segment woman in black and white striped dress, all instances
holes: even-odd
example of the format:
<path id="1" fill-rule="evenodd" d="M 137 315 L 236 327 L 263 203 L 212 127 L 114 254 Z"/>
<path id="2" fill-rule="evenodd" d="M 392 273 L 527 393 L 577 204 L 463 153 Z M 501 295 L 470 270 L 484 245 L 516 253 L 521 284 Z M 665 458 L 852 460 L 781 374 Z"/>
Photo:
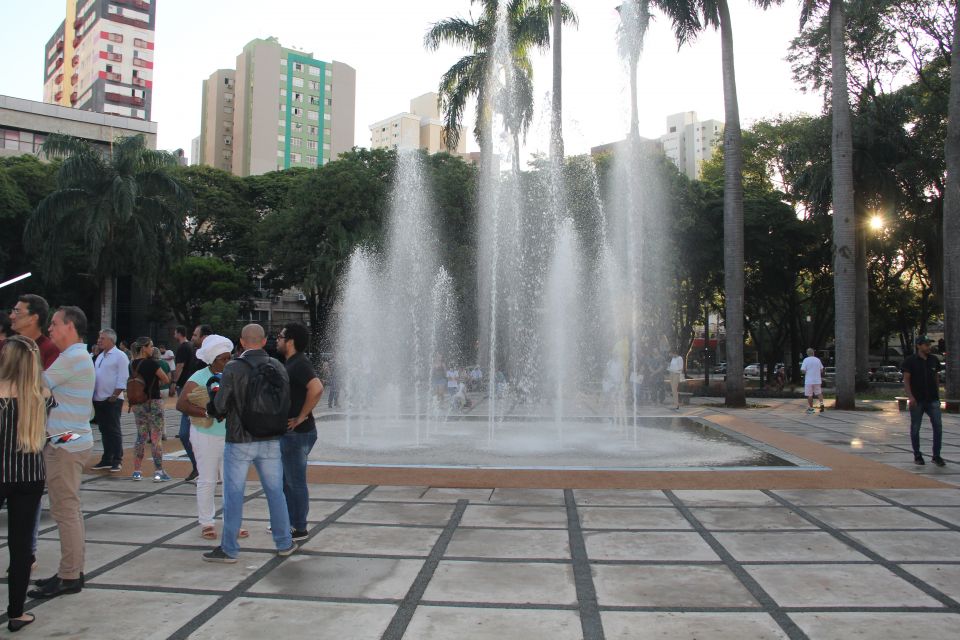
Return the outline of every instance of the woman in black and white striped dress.
<path id="1" fill-rule="evenodd" d="M 42 365 L 38 348 L 31 339 L 21 336 L 12 336 L 7 339 L 0 354 L 0 496 L 8 507 L 8 545 L 10 560 L 7 613 L 9 631 L 17 631 L 34 621 L 35 617 L 23 611 L 32 563 L 32 544 L 33 528 L 45 481 L 45 469 L 41 452 L 46 439 L 46 415 L 52 400 L 42 381 Z"/>

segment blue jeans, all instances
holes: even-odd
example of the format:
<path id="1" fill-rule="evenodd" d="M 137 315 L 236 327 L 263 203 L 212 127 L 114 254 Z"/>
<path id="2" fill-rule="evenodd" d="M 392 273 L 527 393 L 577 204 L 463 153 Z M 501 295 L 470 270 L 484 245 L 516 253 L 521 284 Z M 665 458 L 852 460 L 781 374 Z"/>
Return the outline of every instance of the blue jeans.
<path id="1" fill-rule="evenodd" d="M 229 557 L 236 557 L 239 552 L 238 535 L 242 519 L 246 478 L 251 462 L 256 467 L 268 504 L 272 533 L 277 550 L 286 550 L 292 546 L 289 515 L 283 493 L 283 474 L 279 439 L 244 443 L 225 443 L 223 464 L 223 520 L 222 549 Z"/>
<path id="2" fill-rule="evenodd" d="M 933 430 L 933 457 L 940 457 L 942 441 L 942 423 L 940 401 L 935 400 L 928 402 L 917 401 L 910 409 L 910 434 L 913 451 L 915 455 L 920 455 L 920 442 L 919 433 L 925 412 L 930 418 Z"/>
<path id="3" fill-rule="evenodd" d="M 193 471 L 196 472 L 197 468 L 196 460 L 190 440 L 190 429 L 191 425 L 189 417 L 187 414 L 182 414 L 178 436 L 185 452 L 187 453 L 188 457 L 191 462 Z M 182 391 L 182 387 L 178 387 L 178 393 Z"/>
<path id="4" fill-rule="evenodd" d="M 316 429 L 304 433 L 288 432 L 280 440 L 280 445 L 283 469 L 283 490 L 292 527 L 297 530 L 305 530 L 307 526 L 307 518 L 309 510 L 309 496 L 306 478 L 307 458 L 318 438 Z"/>

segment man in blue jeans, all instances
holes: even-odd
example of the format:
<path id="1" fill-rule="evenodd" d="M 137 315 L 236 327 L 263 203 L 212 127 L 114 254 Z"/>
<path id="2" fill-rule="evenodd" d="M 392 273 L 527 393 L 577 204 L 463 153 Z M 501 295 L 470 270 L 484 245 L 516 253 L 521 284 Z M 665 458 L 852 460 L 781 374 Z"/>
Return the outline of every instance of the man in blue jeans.
<path id="1" fill-rule="evenodd" d="M 239 359 L 229 362 L 224 369 L 219 389 L 213 395 L 211 403 L 217 416 L 226 416 L 226 430 L 223 466 L 223 528 L 221 545 L 202 555 L 206 562 L 235 563 L 239 552 L 238 535 L 242 518 L 246 478 L 251 463 L 255 466 L 267 499 L 273 538 L 279 556 L 290 556 L 298 547 L 291 537 L 290 520 L 283 492 L 283 473 L 280 448 L 280 434 L 260 437 L 254 435 L 259 425 L 242 423 L 245 406 L 252 399 L 246 396 L 248 384 L 255 378 L 258 367 L 265 365 L 273 367 L 285 386 L 286 400 L 289 401 L 289 379 L 285 368 L 276 359 L 269 357 L 265 350 L 266 338 L 263 327 L 257 324 L 249 324 L 242 329 L 240 342 L 244 350 Z"/>
<path id="2" fill-rule="evenodd" d="M 930 356 L 931 340 L 922 335 L 916 338 L 916 352 L 905 360 L 902 366 L 903 381 L 907 396 L 911 422 L 910 432 L 915 464 L 924 466 L 925 462 L 920 450 L 919 432 L 925 412 L 930 417 L 933 433 L 932 461 L 939 466 L 945 466 L 945 462 L 941 456 L 942 434 L 942 424 L 939 394 L 939 363 L 936 358 Z"/>
<path id="3" fill-rule="evenodd" d="M 277 335 L 277 349 L 285 360 L 284 364 L 289 377 L 291 402 L 288 417 L 288 431 L 280 441 L 284 480 L 284 491 L 292 528 L 292 539 L 296 541 L 308 538 L 307 521 L 309 509 L 309 497 L 306 475 L 307 461 L 309 454 L 317 440 L 316 426 L 312 412 L 322 396 L 323 386 L 305 353 L 309 343 L 309 334 L 305 326 L 299 323 L 289 323 Z"/>

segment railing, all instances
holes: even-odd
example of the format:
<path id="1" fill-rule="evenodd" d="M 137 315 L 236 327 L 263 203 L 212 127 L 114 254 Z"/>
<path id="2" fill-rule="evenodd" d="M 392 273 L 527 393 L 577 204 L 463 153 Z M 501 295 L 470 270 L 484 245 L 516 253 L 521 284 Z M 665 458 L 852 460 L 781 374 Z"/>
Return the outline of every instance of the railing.
<path id="1" fill-rule="evenodd" d="M 56 92 L 55 97 L 55 101 L 59 102 L 61 99 L 64 91 L 60 90 Z"/>
<path id="2" fill-rule="evenodd" d="M 71 104 L 76 104 L 76 103 L 78 99 L 78 94 L 76 91 L 72 92 L 70 98 Z"/>
<path id="3" fill-rule="evenodd" d="M 64 40 L 62 39 L 56 43 L 56 49 L 59 53 L 59 51 L 63 51 L 64 47 Z"/>
<path id="4" fill-rule="evenodd" d="M 153 68 L 153 64 L 151 61 L 136 57 L 133 60 L 133 65 L 137 67 L 141 67 L 151 69 Z"/>
<path id="5" fill-rule="evenodd" d="M 105 34 L 105 39 L 114 42 L 119 43 L 123 43 L 123 35 L 121 34 L 112 33 L 108 32 L 104 32 Z"/>
<path id="6" fill-rule="evenodd" d="M 57 84 L 58 85 L 62 83 L 63 77 L 63 73 L 59 73 L 55 78 L 55 84 Z"/>
<path id="7" fill-rule="evenodd" d="M 79 45 L 82 40 L 83 36 L 78 35 L 74 38 L 72 42 L 72 45 L 75 49 Z"/>
<path id="8" fill-rule="evenodd" d="M 74 72 L 72 75 L 70 80 L 72 81 L 70 83 L 73 87 L 77 84 L 79 76 L 78 72 Z"/>
<path id="9" fill-rule="evenodd" d="M 139 77 L 132 77 L 131 83 L 136 86 L 143 87 L 147 87 L 149 82 Z"/>
<path id="10" fill-rule="evenodd" d="M 113 72 L 104 72 L 104 78 L 107 80 L 117 82 L 121 82 L 122 78 L 121 74 Z"/>
<path id="11" fill-rule="evenodd" d="M 100 51 L 100 57 L 109 60 L 117 62 L 122 62 L 122 54 L 112 52 L 108 52 Z"/>
<path id="12" fill-rule="evenodd" d="M 111 92 L 107 92 L 104 97 L 110 101 L 133 105 L 136 106 L 142 106 L 144 103 L 144 99 L 136 96 L 128 96 Z"/>
<path id="13" fill-rule="evenodd" d="M 79 62 L 80 58 L 79 54 L 75 54 L 72 58 L 72 62 L 71 60 L 73 66 L 77 66 Z"/>

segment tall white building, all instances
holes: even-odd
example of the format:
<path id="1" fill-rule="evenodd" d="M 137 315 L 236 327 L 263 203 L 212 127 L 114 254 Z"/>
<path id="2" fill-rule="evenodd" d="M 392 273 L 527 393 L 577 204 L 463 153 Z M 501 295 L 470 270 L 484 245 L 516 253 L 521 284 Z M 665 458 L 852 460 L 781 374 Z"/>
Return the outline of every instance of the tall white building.
<path id="1" fill-rule="evenodd" d="M 695 111 L 689 111 L 667 116 L 667 133 L 659 137 L 664 153 L 680 171 L 692 179 L 700 179 L 703 163 L 711 158 L 718 143 L 722 137 L 724 127 L 721 121 L 711 119 L 700 121 Z"/>
<path id="2" fill-rule="evenodd" d="M 443 122 L 440 118 L 437 93 L 429 92 L 411 100 L 409 112 L 401 113 L 369 125 L 372 149 L 383 148 L 405 150 L 423 148 L 430 154 L 446 150 L 443 129 Z M 452 152 L 463 156 L 466 152 L 466 132 L 461 128 L 457 146 Z"/>

